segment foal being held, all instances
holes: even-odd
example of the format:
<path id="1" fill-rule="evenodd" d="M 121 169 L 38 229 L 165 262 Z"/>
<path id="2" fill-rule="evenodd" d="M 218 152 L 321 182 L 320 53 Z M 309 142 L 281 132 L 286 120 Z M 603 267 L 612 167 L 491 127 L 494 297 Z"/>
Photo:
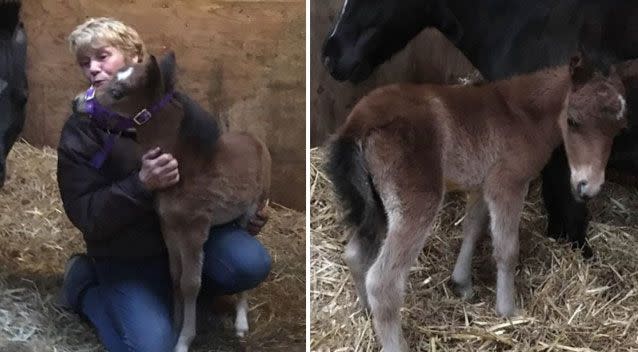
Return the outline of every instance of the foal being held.
<path id="1" fill-rule="evenodd" d="M 445 192 L 455 190 L 469 191 L 470 195 L 463 224 L 464 239 L 452 276 L 457 293 L 465 298 L 472 294 L 471 259 L 478 236 L 489 222 L 497 271 L 496 312 L 503 316 L 516 315 L 514 276 L 519 250 L 518 232 L 520 216 L 529 182 L 538 175 L 555 148 L 563 142 L 566 146 L 571 172 L 572 191 L 578 198 L 590 198 L 600 191 L 613 138 L 626 124 L 623 86 L 614 69 L 607 77 L 586 67 L 580 57 L 574 57 L 569 64 L 480 86 L 392 85 L 375 90 L 357 104 L 330 144 L 328 174 L 347 213 L 346 220 L 354 228 L 343 258 L 350 269 L 361 302 L 371 311 L 376 333 L 385 352 L 408 351 L 407 344 L 401 332 L 400 313 L 408 270 L 424 246 Z"/>
<path id="2" fill-rule="evenodd" d="M 203 247 L 212 226 L 227 223 L 237 219 L 244 228 L 259 208 L 265 205 L 269 197 L 271 160 L 267 147 L 263 142 L 245 133 L 233 132 L 220 133 L 217 122 L 195 103 L 183 94 L 175 91 L 175 55 L 171 52 L 162 58 L 159 64 L 153 56 L 140 63 L 123 68 L 108 84 L 97 89 L 92 98 L 90 93 L 77 97 L 75 104 L 77 111 L 93 114 L 96 110 L 113 112 L 123 124 L 133 118 L 137 133 L 137 139 L 145 151 L 158 146 L 163 152 L 172 154 L 179 163 L 180 181 L 175 185 L 155 193 L 155 204 L 161 223 L 161 228 L 168 251 L 171 277 L 173 281 L 174 315 L 174 326 L 180 332 L 175 352 L 186 352 L 195 335 L 196 321 L 196 300 L 200 289 L 203 257 Z M 242 294 L 238 306 L 235 326 L 239 337 L 248 331 L 246 295 Z"/>

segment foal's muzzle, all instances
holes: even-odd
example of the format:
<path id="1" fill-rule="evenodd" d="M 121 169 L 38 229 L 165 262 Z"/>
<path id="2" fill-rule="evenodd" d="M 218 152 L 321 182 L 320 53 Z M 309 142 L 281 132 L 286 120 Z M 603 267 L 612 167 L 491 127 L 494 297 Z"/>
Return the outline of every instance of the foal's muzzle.
<path id="1" fill-rule="evenodd" d="M 588 186 L 588 182 L 586 181 L 581 181 L 577 184 L 576 191 L 577 195 L 583 200 L 587 200 L 591 198 L 587 191 Z"/>
<path id="2" fill-rule="evenodd" d="M 72 104 L 72 111 L 75 113 L 80 113 L 84 114 L 88 113 L 85 102 L 86 102 L 85 95 L 86 94 L 82 93 L 80 94 L 79 94 L 73 99 Z"/>
<path id="3" fill-rule="evenodd" d="M 598 194 L 602 186 L 604 179 L 604 175 L 599 182 L 597 177 L 580 178 L 576 180 L 572 180 L 572 192 L 577 201 L 586 201 L 592 198 Z"/>

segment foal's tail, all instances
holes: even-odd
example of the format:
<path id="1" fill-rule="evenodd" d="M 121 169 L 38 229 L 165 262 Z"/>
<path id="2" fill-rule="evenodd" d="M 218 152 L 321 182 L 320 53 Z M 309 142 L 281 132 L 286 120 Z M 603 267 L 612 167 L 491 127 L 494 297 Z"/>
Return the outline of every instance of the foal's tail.
<path id="1" fill-rule="evenodd" d="M 374 187 L 370 173 L 369 174 L 362 150 L 353 137 L 341 136 L 330 142 L 326 170 L 330 180 L 334 185 L 337 196 L 343 205 L 346 213 L 345 219 L 347 223 L 359 227 L 361 233 L 371 233 L 378 222 L 378 217 L 383 215 L 381 200 L 377 191 Z"/>

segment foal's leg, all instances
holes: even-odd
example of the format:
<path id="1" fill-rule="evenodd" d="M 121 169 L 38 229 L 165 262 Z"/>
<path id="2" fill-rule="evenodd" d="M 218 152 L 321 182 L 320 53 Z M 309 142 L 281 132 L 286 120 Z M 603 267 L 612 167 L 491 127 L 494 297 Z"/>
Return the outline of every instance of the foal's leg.
<path id="1" fill-rule="evenodd" d="M 418 195 L 422 208 L 403 209 L 400 205 L 389 210 L 389 226 L 387 236 L 374 263 L 370 268 L 366 276 L 366 288 L 376 331 L 385 352 L 403 352 L 408 350 L 407 344 L 403 337 L 401 329 L 400 308 L 403 303 L 406 280 L 411 266 L 421 251 L 426 240 L 430 233 L 432 223 L 436 215 L 442 196 L 431 193 L 427 193 Z"/>
<path id="2" fill-rule="evenodd" d="M 375 228 L 365 229 L 361 226 L 353 230 L 353 233 L 345 249 L 343 258 L 350 270 L 360 301 L 364 308 L 369 311 L 370 307 L 365 286 L 365 275 L 377 256 L 382 239 L 382 233 L 385 233 L 385 224 L 383 224 L 383 214 L 378 214 L 378 219 Z"/>
<path id="3" fill-rule="evenodd" d="M 208 235 L 209 227 L 199 228 L 193 229 L 187 229 L 180 240 L 180 255 L 182 266 L 182 272 L 180 286 L 183 302 L 183 323 L 176 347 L 174 352 L 187 352 L 189 346 L 196 334 L 196 301 L 200 289 L 203 257 L 203 245 Z"/>
<path id="4" fill-rule="evenodd" d="M 182 274 L 182 264 L 179 252 L 179 248 L 173 245 L 167 245 L 169 260 L 169 265 L 172 283 L 173 305 L 173 326 L 176 331 L 180 331 L 183 323 L 183 298 L 181 292 L 180 285 Z"/>
<path id="5" fill-rule="evenodd" d="M 244 337 L 248 331 L 249 327 L 247 315 L 249 309 L 248 300 L 248 295 L 247 291 L 243 291 L 238 294 L 239 295 L 239 299 L 236 305 L 235 328 L 237 337 Z M 238 221 L 239 226 L 246 229 L 251 218 L 255 216 L 256 213 L 259 208 L 257 204 L 253 204 L 249 209 Z M 268 205 L 268 199 L 265 203 L 264 207 Z"/>
<path id="6" fill-rule="evenodd" d="M 527 182 L 514 182 L 507 179 L 508 175 L 504 173 L 496 174 L 486 183 L 485 192 L 485 199 L 489 208 L 491 231 L 493 242 L 493 255 L 496 263 L 497 273 L 496 310 L 500 316 L 512 316 L 516 314 L 515 293 L 515 271 L 519 254 L 519 230 L 520 218 L 528 186 Z"/>
<path id="7" fill-rule="evenodd" d="M 180 251 L 178 247 L 178 239 L 181 234 L 179 232 L 177 226 L 170 226 L 170 222 L 166 221 L 161 217 L 161 227 L 164 240 L 167 248 L 169 263 L 169 267 L 172 284 L 173 308 L 173 328 L 177 331 L 181 330 L 183 315 L 183 301 L 181 295 L 180 284 L 182 271 L 181 266 Z"/>
<path id="8" fill-rule="evenodd" d="M 249 328 L 247 316 L 248 310 L 248 296 L 247 291 L 239 292 L 239 300 L 236 306 L 236 316 L 235 325 L 236 335 L 239 337 L 244 337 L 247 332 L 248 332 Z"/>
<path id="9" fill-rule="evenodd" d="M 409 350 L 402 333 L 400 315 L 400 308 L 403 303 L 405 285 L 409 270 L 422 249 L 443 197 L 443 187 L 439 151 L 436 145 L 424 145 L 419 143 L 428 142 L 434 144 L 437 140 L 434 134 L 428 139 L 420 139 L 406 150 L 402 147 L 406 140 L 398 133 L 392 130 L 388 133 L 380 133 L 370 137 L 370 152 L 366 152 L 369 169 L 388 216 L 388 228 L 387 235 L 373 264 L 367 272 L 365 282 L 375 330 L 385 352 L 404 352 Z M 414 153 L 415 149 L 422 152 Z"/>
<path id="10" fill-rule="evenodd" d="M 483 198 L 482 192 L 470 193 L 466 206 L 466 211 L 463 223 L 463 240 L 461 248 L 459 252 L 452 276 L 452 283 L 456 294 L 464 299 L 468 299 L 473 295 L 472 282 L 472 259 L 477 240 L 479 239 L 482 233 L 486 228 L 489 219 L 487 206 Z"/>

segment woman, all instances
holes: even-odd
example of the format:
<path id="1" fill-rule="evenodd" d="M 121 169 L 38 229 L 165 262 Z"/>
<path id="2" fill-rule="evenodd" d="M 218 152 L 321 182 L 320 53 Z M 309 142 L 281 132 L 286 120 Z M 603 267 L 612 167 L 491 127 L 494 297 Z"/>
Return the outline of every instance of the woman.
<path id="1" fill-rule="evenodd" d="M 100 339 L 109 351 L 171 351 L 176 341 L 171 322 L 172 289 L 165 246 L 160 230 L 158 217 L 153 208 L 153 192 L 170 186 L 179 181 L 179 163 L 170 154 L 162 153 L 158 148 L 141 152 L 135 141 L 135 131 L 126 131 L 118 138 L 104 163 L 98 168 L 91 166 L 91 159 L 102 147 L 109 134 L 92 123 L 90 119 L 73 114 L 64 125 L 58 149 L 58 182 L 65 211 L 74 225 L 80 229 L 86 242 L 87 254 L 71 256 L 66 266 L 61 296 L 64 305 L 86 317 L 96 328 Z M 204 293 L 230 294 L 253 288 L 263 281 L 270 270 L 271 260 L 266 250 L 252 234 L 257 234 L 267 219 L 262 209 L 246 231 L 233 223 L 213 228 L 205 245 L 202 285 Z M 125 65 L 142 60 L 146 54 L 144 44 L 135 30 L 119 21 L 108 18 L 90 19 L 75 29 L 69 36 L 70 48 L 89 83 L 97 87 L 106 83 Z"/>

